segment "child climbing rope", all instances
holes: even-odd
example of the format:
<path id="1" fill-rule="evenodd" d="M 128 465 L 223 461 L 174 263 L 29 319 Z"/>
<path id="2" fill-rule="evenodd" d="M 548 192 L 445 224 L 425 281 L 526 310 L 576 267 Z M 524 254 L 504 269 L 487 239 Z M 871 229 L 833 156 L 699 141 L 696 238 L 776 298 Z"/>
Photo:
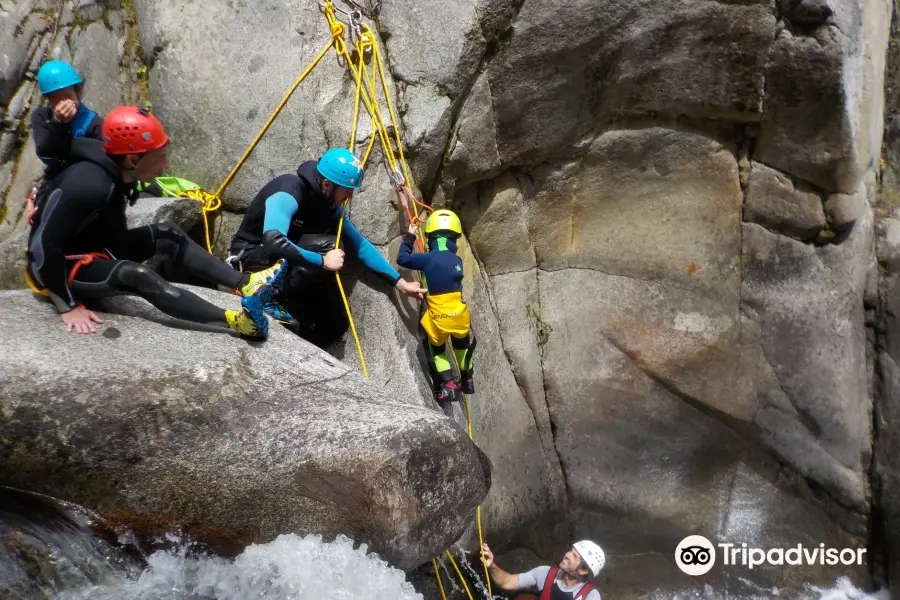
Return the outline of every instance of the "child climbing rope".
<path id="1" fill-rule="evenodd" d="M 430 367 L 435 398 L 440 403 L 458 400 L 460 392 L 467 394 L 474 394 L 472 354 L 475 348 L 474 335 L 471 331 L 470 316 L 467 304 L 462 300 L 462 287 L 463 271 L 462 261 L 456 254 L 456 241 L 463 233 L 458 215 L 449 210 L 441 209 L 433 212 L 426 221 L 425 228 L 428 244 L 428 253 L 413 253 L 418 223 L 413 222 L 404 237 L 397 256 L 398 266 L 423 272 L 428 291 L 425 297 L 426 302 L 420 322 L 425 352 Z M 446 341 L 451 340 L 460 370 L 460 381 L 455 380 L 453 369 L 445 353 Z M 405 188 L 400 187 L 400 194 L 406 194 Z"/>

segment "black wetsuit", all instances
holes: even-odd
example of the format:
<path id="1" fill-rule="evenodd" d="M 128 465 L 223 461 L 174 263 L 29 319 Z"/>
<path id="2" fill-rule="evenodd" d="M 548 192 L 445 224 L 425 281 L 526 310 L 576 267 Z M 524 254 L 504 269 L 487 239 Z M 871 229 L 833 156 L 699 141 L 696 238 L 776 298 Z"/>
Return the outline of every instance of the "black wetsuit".
<path id="1" fill-rule="evenodd" d="M 48 106 L 40 107 L 32 113 L 31 118 L 32 133 L 35 145 L 36 154 L 47 167 L 44 179 L 50 179 L 57 174 L 60 167 L 70 154 L 72 141 L 81 137 L 99 140 L 102 136 L 103 119 L 98 115 L 81 103 L 75 117 L 68 123 L 53 120 L 53 108 Z"/>
<path id="2" fill-rule="evenodd" d="M 139 295 L 164 312 L 177 318 L 206 323 L 225 321 L 224 311 L 190 292 L 173 286 L 150 268 L 140 263 L 158 254 L 168 255 L 176 265 L 210 283 L 233 288 L 240 286 L 244 278 L 198 245 L 175 225 L 155 224 L 128 230 L 124 211 L 134 195 L 134 185 L 122 182 L 119 167 L 104 152 L 100 141 L 78 137 L 72 143 L 69 158 L 56 177 L 45 185 L 36 202 L 38 210 L 34 218 L 28 244 L 29 269 L 39 285 L 43 286 L 60 312 L 66 312 L 76 307 L 76 300 L 127 294 Z M 71 263 L 65 256 L 102 252 L 113 260 L 97 260 L 80 268 L 70 288 L 68 280 Z"/>

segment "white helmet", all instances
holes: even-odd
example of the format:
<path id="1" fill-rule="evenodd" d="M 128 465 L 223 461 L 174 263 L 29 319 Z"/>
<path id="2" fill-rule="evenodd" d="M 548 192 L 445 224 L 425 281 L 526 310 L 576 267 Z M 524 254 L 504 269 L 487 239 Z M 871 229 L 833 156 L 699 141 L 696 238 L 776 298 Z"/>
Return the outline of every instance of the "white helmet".
<path id="1" fill-rule="evenodd" d="M 577 551 L 589 568 L 591 572 L 591 577 L 596 577 L 599 572 L 603 567 L 605 563 L 605 555 L 602 549 L 594 542 L 587 540 L 583 540 L 573 544 L 573 548 Z"/>

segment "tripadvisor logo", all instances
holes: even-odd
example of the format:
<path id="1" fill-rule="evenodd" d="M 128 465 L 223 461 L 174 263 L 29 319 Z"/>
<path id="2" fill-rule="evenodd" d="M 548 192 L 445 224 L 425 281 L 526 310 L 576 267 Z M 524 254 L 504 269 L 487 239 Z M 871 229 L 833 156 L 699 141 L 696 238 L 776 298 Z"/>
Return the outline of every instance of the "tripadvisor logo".
<path id="1" fill-rule="evenodd" d="M 705 575 L 717 563 L 717 556 L 722 566 L 740 566 L 752 569 L 759 566 L 797 566 L 804 565 L 809 566 L 864 565 L 865 548 L 830 548 L 821 543 L 817 546 L 807 547 L 801 544 L 785 548 L 776 548 L 764 549 L 752 547 L 745 543 L 738 544 L 720 541 L 715 547 L 707 538 L 697 535 L 691 535 L 682 540 L 678 545 L 675 552 L 676 563 L 681 571 L 692 576 Z"/>
<path id="2" fill-rule="evenodd" d="M 685 573 L 692 576 L 704 575 L 711 570 L 716 561 L 716 551 L 714 546 L 707 538 L 697 535 L 691 535 L 682 540 L 677 546 L 675 556 L 678 567 Z"/>

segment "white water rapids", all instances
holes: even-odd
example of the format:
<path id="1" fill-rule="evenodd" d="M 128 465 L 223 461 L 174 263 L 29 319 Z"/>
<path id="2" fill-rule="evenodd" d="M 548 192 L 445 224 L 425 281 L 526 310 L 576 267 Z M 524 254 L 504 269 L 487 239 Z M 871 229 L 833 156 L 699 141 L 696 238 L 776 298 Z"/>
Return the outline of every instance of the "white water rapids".
<path id="1" fill-rule="evenodd" d="M 211 557 L 190 557 L 183 546 L 167 551 L 157 551 L 148 557 L 146 568 L 135 578 L 117 577 L 112 581 L 63 592 L 55 596 L 55 600 L 239 600 L 262 599 L 283 600 L 300 599 L 354 600 L 364 598 L 374 600 L 418 600 L 422 598 L 406 580 L 403 572 L 393 568 L 373 554 L 366 554 L 364 546 L 357 549 L 349 538 L 339 538 L 328 544 L 316 536 L 300 537 L 289 533 L 265 545 L 252 545 L 233 560 Z"/>

